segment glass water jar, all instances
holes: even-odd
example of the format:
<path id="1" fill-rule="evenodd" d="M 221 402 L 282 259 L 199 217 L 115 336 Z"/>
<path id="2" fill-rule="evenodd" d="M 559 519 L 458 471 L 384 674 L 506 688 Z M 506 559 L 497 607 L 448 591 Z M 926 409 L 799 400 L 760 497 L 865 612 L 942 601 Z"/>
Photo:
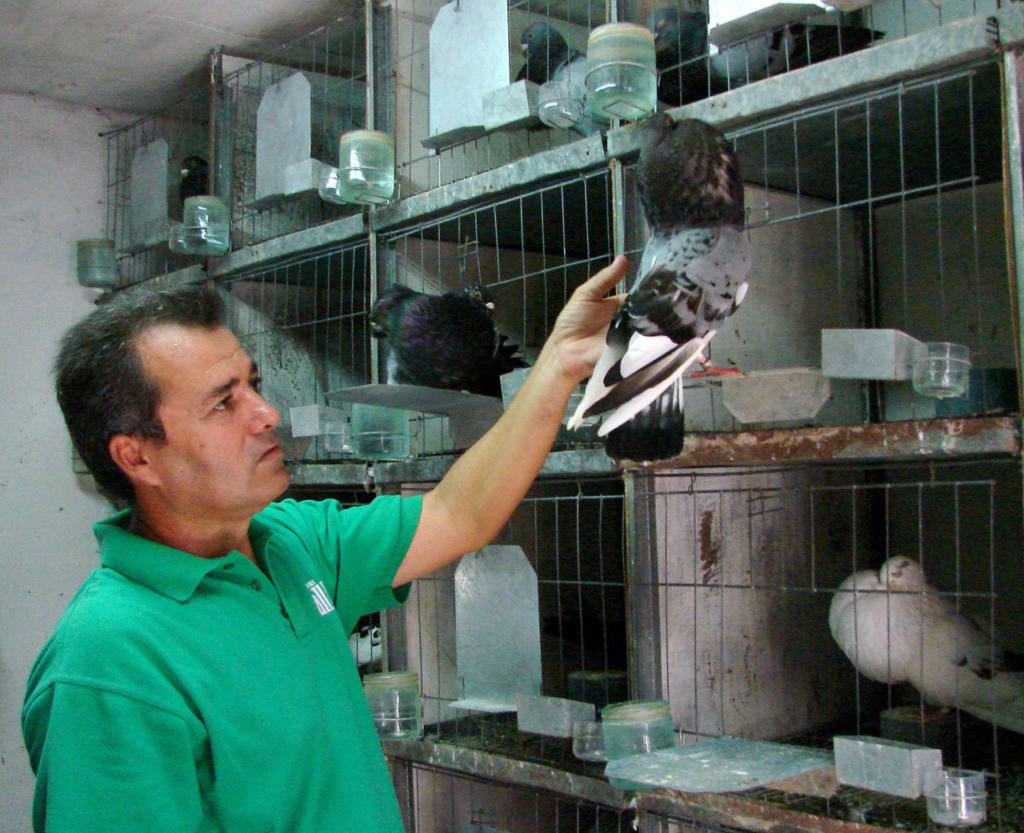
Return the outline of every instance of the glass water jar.
<path id="1" fill-rule="evenodd" d="M 112 289 L 117 283 L 117 271 L 114 241 L 109 239 L 85 239 L 77 242 L 77 277 L 80 284 L 87 287 Z"/>
<path id="2" fill-rule="evenodd" d="M 627 120 L 637 120 L 655 111 L 657 104 L 657 80 L 654 39 L 652 33 L 645 27 L 631 23 L 610 23 L 598 27 L 591 32 L 588 43 L 586 84 L 588 107 L 596 117 L 606 119 L 617 118 Z"/>
<path id="3" fill-rule="evenodd" d="M 417 673 L 408 671 L 369 674 L 363 677 L 363 686 L 370 712 L 379 736 L 388 739 L 407 739 L 418 738 L 422 733 L 422 713 L 419 681 Z"/>
<path id="4" fill-rule="evenodd" d="M 357 130 L 342 134 L 339 143 L 338 179 L 335 191 L 341 201 L 375 205 L 388 203 L 393 196 L 395 181 L 395 153 L 393 139 L 387 134 L 369 130 Z"/>
<path id="5" fill-rule="evenodd" d="M 675 746 L 676 741 L 669 701 L 661 700 L 629 701 L 607 705 L 601 711 L 604 728 L 604 740 L 606 753 L 609 760 Z"/>
<path id="6" fill-rule="evenodd" d="M 229 251 L 230 214 L 226 204 L 220 198 L 210 195 L 201 195 L 187 198 L 184 203 L 182 241 L 186 252 L 195 255 L 212 256 L 223 255 Z"/>

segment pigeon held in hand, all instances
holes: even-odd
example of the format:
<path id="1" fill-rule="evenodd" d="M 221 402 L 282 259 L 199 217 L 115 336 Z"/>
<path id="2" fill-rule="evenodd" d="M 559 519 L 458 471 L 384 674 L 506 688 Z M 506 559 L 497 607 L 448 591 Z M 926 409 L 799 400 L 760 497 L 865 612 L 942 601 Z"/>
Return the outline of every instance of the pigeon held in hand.
<path id="1" fill-rule="evenodd" d="M 914 559 L 897 555 L 884 563 L 880 569 L 857 571 L 841 583 L 830 606 L 829 627 L 836 642 L 860 673 L 875 681 L 887 684 L 910 683 L 930 705 L 959 708 L 977 717 L 1019 733 L 1024 733 L 1024 657 L 1000 648 L 983 628 L 957 609 L 953 602 L 927 583 L 922 568 Z"/>
<path id="2" fill-rule="evenodd" d="M 692 118 L 677 123 L 661 111 L 643 122 L 638 182 L 643 210 L 651 230 L 633 287 L 610 325 L 605 346 L 568 428 L 578 428 L 588 416 L 605 415 L 597 434 L 604 437 L 610 456 L 642 462 L 669 458 L 682 452 L 684 433 L 683 376 L 695 361 L 705 362 L 703 352 L 726 318 L 738 308 L 746 292 L 750 258 L 749 243 L 744 232 L 744 192 L 738 157 L 718 129 Z"/>
<path id="3" fill-rule="evenodd" d="M 472 286 L 439 296 L 422 293 L 402 285 L 394 285 L 381 293 L 371 312 L 370 321 L 372 335 L 386 340 L 388 348 L 388 382 L 410 384 L 461 391 L 495 397 L 501 397 L 500 375 L 527 365 L 518 352 L 518 346 L 496 331 L 492 316 L 493 304 L 482 287 Z"/>

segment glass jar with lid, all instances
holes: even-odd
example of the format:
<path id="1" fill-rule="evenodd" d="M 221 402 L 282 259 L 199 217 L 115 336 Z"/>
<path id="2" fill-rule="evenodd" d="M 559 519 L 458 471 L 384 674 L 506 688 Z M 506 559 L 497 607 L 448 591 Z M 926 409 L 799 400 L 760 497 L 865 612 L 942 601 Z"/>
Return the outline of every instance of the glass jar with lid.
<path id="1" fill-rule="evenodd" d="M 631 23 L 610 23 L 595 28 L 590 34 L 588 43 L 586 84 L 588 108 L 597 118 L 635 120 L 645 117 L 655 111 L 657 104 L 657 75 L 653 34 L 645 27 Z"/>
<path id="2" fill-rule="evenodd" d="M 371 715 L 380 737 L 386 739 L 417 739 L 422 733 L 422 713 L 419 681 L 416 671 L 395 671 L 367 674 L 363 679 L 363 687 Z"/>

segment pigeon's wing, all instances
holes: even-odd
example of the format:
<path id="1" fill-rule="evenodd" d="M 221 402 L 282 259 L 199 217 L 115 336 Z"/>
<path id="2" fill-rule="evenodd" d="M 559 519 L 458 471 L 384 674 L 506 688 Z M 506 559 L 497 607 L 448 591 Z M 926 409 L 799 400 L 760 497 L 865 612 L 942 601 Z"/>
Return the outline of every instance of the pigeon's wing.
<path id="1" fill-rule="evenodd" d="M 587 417 L 609 412 L 598 433 L 604 436 L 653 403 L 677 379 L 692 365 L 721 323 L 744 300 L 749 254 L 746 236 L 731 228 L 716 230 L 689 229 L 663 240 L 653 236 L 640 262 L 653 265 L 630 292 L 609 331 L 607 343 L 569 426 L 574 427 Z"/>

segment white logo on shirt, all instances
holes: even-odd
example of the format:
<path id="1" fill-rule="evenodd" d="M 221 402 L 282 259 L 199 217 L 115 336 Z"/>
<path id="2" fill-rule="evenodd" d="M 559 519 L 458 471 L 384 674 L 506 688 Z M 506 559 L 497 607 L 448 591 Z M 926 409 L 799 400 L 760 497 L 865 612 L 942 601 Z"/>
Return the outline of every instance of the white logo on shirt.
<path id="1" fill-rule="evenodd" d="M 314 603 L 321 616 L 326 615 L 335 610 L 335 608 L 330 598 L 322 581 L 316 581 L 310 580 L 305 585 L 309 590 Z"/>

